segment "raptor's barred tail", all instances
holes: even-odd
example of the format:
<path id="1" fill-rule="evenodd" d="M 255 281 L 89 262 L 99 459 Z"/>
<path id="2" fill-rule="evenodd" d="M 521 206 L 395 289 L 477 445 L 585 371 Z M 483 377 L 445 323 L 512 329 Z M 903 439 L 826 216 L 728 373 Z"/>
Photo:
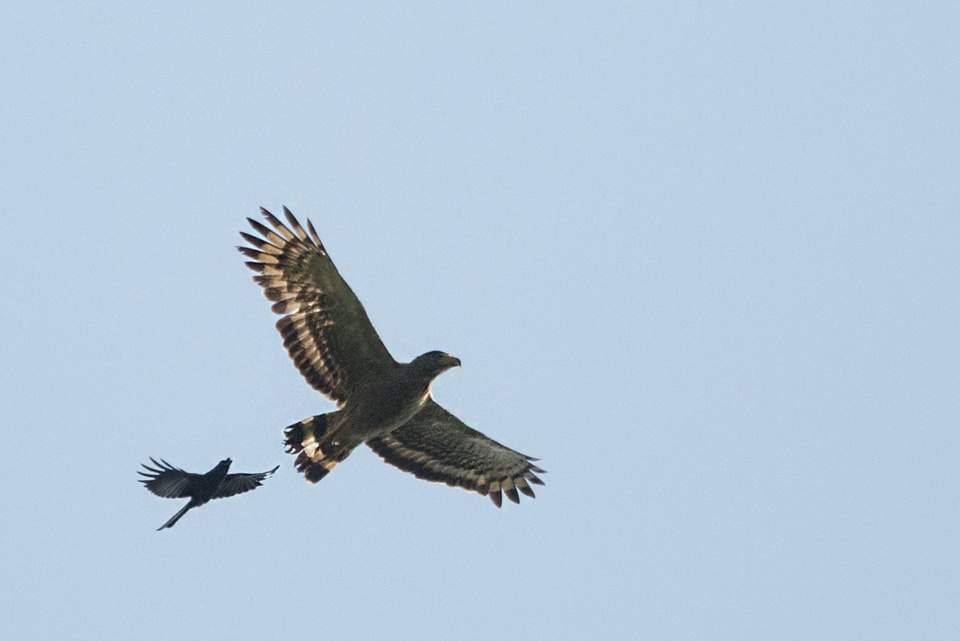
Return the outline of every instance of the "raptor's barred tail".
<path id="1" fill-rule="evenodd" d="M 335 466 L 349 455 L 353 447 L 346 447 L 329 438 L 328 430 L 330 419 L 336 412 L 307 418 L 284 429 L 285 450 L 291 454 L 296 454 L 295 466 L 298 471 L 304 474 L 305 478 L 312 483 L 316 483 L 326 476 Z"/>
<path id="2" fill-rule="evenodd" d="M 189 502 L 175 514 L 165 523 L 156 530 L 159 531 L 166 528 L 172 528 L 181 517 L 189 510 L 194 506 L 193 501 Z"/>

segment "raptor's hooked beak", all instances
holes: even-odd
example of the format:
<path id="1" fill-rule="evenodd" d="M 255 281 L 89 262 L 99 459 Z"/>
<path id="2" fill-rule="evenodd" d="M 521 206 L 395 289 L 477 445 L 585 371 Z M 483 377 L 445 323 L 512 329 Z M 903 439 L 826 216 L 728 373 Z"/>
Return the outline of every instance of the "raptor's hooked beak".
<path id="1" fill-rule="evenodd" d="M 461 366 L 461 362 L 459 358 L 447 355 L 445 360 L 445 364 L 448 368 L 457 367 Z"/>

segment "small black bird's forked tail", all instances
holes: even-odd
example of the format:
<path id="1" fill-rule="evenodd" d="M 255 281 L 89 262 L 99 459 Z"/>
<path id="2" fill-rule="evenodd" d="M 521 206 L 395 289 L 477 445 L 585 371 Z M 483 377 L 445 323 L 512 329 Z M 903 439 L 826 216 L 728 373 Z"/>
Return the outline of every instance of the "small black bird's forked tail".
<path id="1" fill-rule="evenodd" d="M 338 413 L 334 412 L 307 418 L 284 429 L 285 448 L 288 453 L 297 455 L 295 466 L 298 471 L 304 474 L 305 478 L 312 483 L 316 483 L 326 476 L 337 464 L 345 459 L 352 450 L 352 446 L 332 440 L 329 433 L 330 418 Z"/>
<path id="2" fill-rule="evenodd" d="M 166 528 L 170 528 L 174 526 L 179 519 L 189 510 L 194 506 L 193 501 L 189 502 L 175 514 L 165 523 L 156 530 L 159 531 Z"/>

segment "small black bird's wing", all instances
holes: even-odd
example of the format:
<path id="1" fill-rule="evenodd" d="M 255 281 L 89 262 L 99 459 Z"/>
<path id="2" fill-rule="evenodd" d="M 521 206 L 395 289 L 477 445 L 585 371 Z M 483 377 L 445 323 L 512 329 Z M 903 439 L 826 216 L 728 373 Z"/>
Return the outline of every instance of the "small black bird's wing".
<path id="1" fill-rule="evenodd" d="M 179 498 L 192 497 L 197 486 L 198 481 L 202 475 L 187 472 L 170 464 L 161 458 L 159 462 L 151 457 L 154 468 L 142 463 L 143 468 L 148 471 L 137 471 L 145 478 L 139 479 L 149 491 L 158 496 L 166 498 Z"/>
<path id="2" fill-rule="evenodd" d="M 229 497 L 252 490 L 260 486 L 264 480 L 275 472 L 279 466 L 277 466 L 267 472 L 259 473 L 244 473 L 228 474 L 224 479 L 216 492 L 213 496 L 214 499 Z"/>

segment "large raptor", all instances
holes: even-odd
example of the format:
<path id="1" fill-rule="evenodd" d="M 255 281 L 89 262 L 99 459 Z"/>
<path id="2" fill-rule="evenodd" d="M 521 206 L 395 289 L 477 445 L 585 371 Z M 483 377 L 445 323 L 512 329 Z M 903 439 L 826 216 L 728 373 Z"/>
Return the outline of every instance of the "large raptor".
<path id="1" fill-rule="evenodd" d="M 429 391 L 432 380 L 447 369 L 460 365 L 460 360 L 441 351 L 428 351 L 408 363 L 397 362 L 385 347 L 355 294 L 342 278 L 309 219 L 305 229 L 286 207 L 282 209 L 288 225 L 265 209 L 260 209 L 269 226 L 247 218 L 257 235 L 240 232 L 248 246 L 237 247 L 250 260 L 245 264 L 258 274 L 253 277 L 281 318 L 276 324 L 290 357 L 308 383 L 337 403 L 337 411 L 310 417 L 289 426 L 284 431 L 287 451 L 296 455 L 295 467 L 311 482 L 318 482 L 363 442 L 387 462 L 420 478 L 458 486 L 488 496 L 499 508 L 504 492 L 513 502 L 519 502 L 519 492 L 534 497 L 530 484 L 544 484 L 536 474 L 545 472 L 531 462 L 536 460 L 500 444 L 468 426 L 433 400 Z"/>

